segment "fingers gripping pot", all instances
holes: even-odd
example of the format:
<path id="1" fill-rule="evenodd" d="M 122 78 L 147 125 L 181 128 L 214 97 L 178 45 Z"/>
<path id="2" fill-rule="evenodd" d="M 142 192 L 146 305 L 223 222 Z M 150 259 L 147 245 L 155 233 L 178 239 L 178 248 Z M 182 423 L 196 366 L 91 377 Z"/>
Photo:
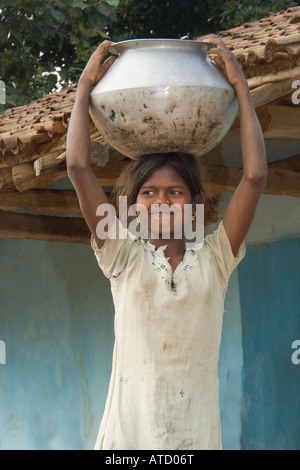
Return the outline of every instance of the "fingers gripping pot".
<path id="1" fill-rule="evenodd" d="M 119 42 L 110 47 L 110 52 L 117 54 L 118 58 L 92 91 L 90 97 L 90 115 L 96 127 L 109 144 L 123 154 L 134 159 L 143 154 L 173 152 L 177 151 L 189 153 L 200 156 L 206 153 L 218 144 L 229 130 L 237 114 L 238 106 L 235 90 L 204 52 L 214 46 L 207 43 L 189 40 L 165 39 L 139 39 Z"/>

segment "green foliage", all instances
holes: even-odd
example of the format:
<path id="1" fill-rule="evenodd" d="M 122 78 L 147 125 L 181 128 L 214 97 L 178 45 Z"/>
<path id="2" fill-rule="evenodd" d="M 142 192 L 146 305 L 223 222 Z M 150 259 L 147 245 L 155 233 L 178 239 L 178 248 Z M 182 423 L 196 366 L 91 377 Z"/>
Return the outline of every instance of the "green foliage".
<path id="1" fill-rule="evenodd" d="M 140 38 L 144 37 L 153 38 L 163 37 L 178 38 L 185 36 L 192 37 L 199 34 L 200 30 L 203 34 L 212 31 L 212 26 L 209 21 L 211 5 L 210 7 L 211 2 L 195 0 L 175 0 L 171 1 L 159 0 L 120 0 L 116 9 L 117 17 L 117 22 L 114 22 L 108 26 L 109 33 L 112 37 L 120 39 Z"/>
<path id="2" fill-rule="evenodd" d="M 79 74 L 91 53 L 105 36 L 104 29 L 107 23 L 116 19 L 115 8 L 118 0 L 48 0 L 6 0 L 1 12 L 0 28 L 1 32 L 0 45 L 0 79 L 6 83 L 6 107 L 21 105 L 57 89 L 59 85 L 66 85 L 77 80 Z"/>
<path id="3" fill-rule="evenodd" d="M 117 21 L 110 24 L 108 30 L 111 36 L 119 40 L 124 39 L 143 37 L 161 37 L 178 38 L 183 36 L 192 37 L 231 28 L 247 22 L 254 21 L 268 15 L 270 11 L 277 12 L 283 10 L 300 3 L 292 0 L 245 0 L 216 0 L 212 1 L 194 0 L 120 0 L 116 9 Z"/>

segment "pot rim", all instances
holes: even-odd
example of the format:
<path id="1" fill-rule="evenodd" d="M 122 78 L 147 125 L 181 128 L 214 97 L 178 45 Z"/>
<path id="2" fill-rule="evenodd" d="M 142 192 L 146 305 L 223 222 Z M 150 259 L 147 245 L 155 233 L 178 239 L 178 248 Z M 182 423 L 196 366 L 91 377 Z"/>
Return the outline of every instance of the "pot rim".
<path id="1" fill-rule="evenodd" d="M 114 54 L 119 55 L 126 50 L 132 49 L 153 48 L 155 47 L 173 49 L 192 49 L 196 51 L 200 51 L 205 52 L 212 48 L 217 47 L 213 44 L 208 42 L 192 40 L 183 39 L 163 38 L 140 38 L 136 39 L 131 39 L 117 42 L 112 45 L 108 49 L 110 53 Z"/>

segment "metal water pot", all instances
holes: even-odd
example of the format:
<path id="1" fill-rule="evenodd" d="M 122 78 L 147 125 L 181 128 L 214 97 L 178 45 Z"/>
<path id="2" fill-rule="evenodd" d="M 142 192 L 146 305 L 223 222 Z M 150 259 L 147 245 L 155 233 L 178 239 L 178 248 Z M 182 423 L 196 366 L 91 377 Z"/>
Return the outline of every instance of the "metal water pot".
<path id="1" fill-rule="evenodd" d="M 207 43 L 189 40 L 165 39 L 139 39 L 117 42 L 110 48 L 110 52 L 117 54 L 118 58 L 92 91 L 90 97 L 90 115 L 100 133 L 113 147 L 126 156 L 134 159 L 144 154 L 172 152 L 178 151 L 201 156 L 217 145 L 229 130 L 237 114 L 238 106 L 235 90 L 204 52 L 214 46 Z"/>

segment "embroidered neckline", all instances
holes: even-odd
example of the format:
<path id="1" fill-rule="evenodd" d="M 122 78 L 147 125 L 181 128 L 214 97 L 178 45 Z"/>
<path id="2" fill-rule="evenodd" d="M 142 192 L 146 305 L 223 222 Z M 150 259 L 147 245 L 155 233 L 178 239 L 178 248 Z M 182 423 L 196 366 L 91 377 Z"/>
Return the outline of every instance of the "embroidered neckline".
<path id="1" fill-rule="evenodd" d="M 167 245 L 162 245 L 156 249 L 155 245 L 150 242 L 149 240 L 145 240 L 141 238 L 140 237 L 140 241 L 149 248 L 153 250 L 157 253 L 162 254 L 160 255 L 164 256 L 163 252 L 166 250 L 168 243 L 165 244 Z M 190 247 L 186 247 L 185 252 L 185 253 L 188 251 L 194 251 L 194 248 L 201 244 L 197 244 Z"/>

